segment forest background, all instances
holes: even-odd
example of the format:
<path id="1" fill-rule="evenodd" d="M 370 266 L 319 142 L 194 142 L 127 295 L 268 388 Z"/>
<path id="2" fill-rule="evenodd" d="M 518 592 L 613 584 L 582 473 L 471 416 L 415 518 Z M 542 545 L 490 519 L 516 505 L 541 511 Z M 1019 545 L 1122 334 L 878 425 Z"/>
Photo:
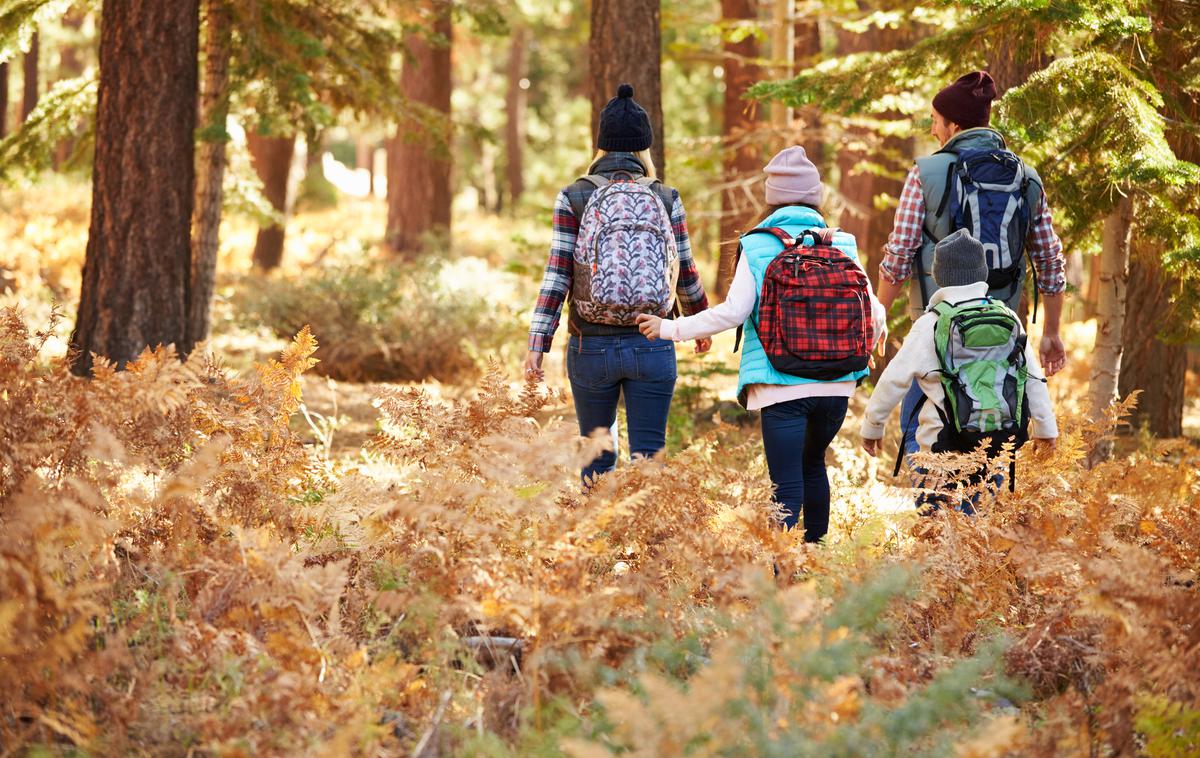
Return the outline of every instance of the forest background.
<path id="1" fill-rule="evenodd" d="M 0 675 L 17 685 L 0 711 L 0 751 L 102 754 L 677 754 L 1182 754 L 1200 749 L 1199 596 L 1197 332 L 1200 304 L 1199 6 L 1191 0 L 919 3 L 661 0 L 520 2 L 396 0 L 127 1 L 0 0 L 0 307 Z M 762 214 L 761 165 L 780 146 L 803 144 L 827 178 L 827 216 L 857 236 L 873 280 L 904 175 L 914 156 L 930 152 L 928 104 L 939 87 L 974 67 L 988 67 L 1002 92 L 994 122 L 1044 178 L 1068 255 L 1067 370 L 1050 382 L 1066 434 L 1057 452 L 1022 459 L 1021 486 L 980 519 L 913 517 L 910 493 L 853 447 L 853 417 L 832 452 L 837 507 L 829 546 L 815 551 L 769 527 L 771 504 L 753 419 L 731 402 L 735 357 L 728 334 L 710 356 L 683 356 L 666 461 L 625 466 L 589 499 L 578 496 L 574 470 L 592 447 L 575 439 L 559 354 L 551 356 L 549 390 L 514 383 L 548 244 L 552 199 L 592 158 L 594 114 L 625 80 L 652 114 L 659 172 L 682 193 L 704 284 L 719 298 L 737 235 Z M 897 303 L 891 352 L 907 328 Z"/>

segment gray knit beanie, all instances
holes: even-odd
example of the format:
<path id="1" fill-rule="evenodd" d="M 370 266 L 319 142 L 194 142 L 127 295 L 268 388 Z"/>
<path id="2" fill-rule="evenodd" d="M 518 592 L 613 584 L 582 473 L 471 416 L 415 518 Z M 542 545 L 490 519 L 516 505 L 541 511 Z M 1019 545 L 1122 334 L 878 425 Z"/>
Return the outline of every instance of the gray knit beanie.
<path id="1" fill-rule="evenodd" d="M 981 243 L 963 229 L 954 232 L 936 244 L 932 270 L 933 278 L 938 288 L 968 285 L 986 281 L 988 277 L 988 269 L 984 249 Z"/>

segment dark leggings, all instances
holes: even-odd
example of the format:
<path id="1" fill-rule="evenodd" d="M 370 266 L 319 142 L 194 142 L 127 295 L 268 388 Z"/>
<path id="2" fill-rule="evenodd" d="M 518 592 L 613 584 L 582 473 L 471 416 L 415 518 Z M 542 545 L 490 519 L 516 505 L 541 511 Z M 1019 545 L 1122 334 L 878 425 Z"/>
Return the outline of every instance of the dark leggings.
<path id="1" fill-rule="evenodd" d="M 828 531 L 830 503 L 830 491 L 825 462 L 825 452 L 844 422 L 848 405 L 847 397 L 810 397 L 763 407 L 761 415 L 763 441 L 770 477 L 776 488 L 775 498 L 785 509 L 784 527 L 791 528 L 798 523 L 802 514 L 806 542 L 818 542 Z"/>

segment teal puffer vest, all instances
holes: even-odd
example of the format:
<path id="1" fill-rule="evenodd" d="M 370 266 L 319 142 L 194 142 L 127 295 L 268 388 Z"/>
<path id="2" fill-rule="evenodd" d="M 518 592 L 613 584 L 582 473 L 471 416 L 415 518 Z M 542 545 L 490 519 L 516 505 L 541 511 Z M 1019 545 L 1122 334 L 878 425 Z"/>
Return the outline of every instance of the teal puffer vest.
<path id="1" fill-rule="evenodd" d="M 746 259 L 755 282 L 756 300 L 754 309 L 744 325 L 744 340 L 740 359 L 738 396 L 739 402 L 745 407 L 747 400 L 747 387 L 752 384 L 791 385 L 809 384 L 819 381 L 781 373 L 770 364 L 755 328 L 758 317 L 758 297 L 761 292 L 767 266 L 783 249 L 782 243 L 769 235 L 755 234 L 742 239 L 742 254 Z M 780 209 L 760 223 L 759 227 L 780 227 L 794 237 L 808 229 L 827 227 L 825 221 L 816 211 L 802 206 L 789 206 Z M 834 246 L 857 261 L 857 246 L 854 236 L 840 231 L 835 237 Z M 868 375 L 869 371 L 863 370 L 846 375 L 836 381 L 858 380 Z"/>
<path id="2" fill-rule="evenodd" d="M 925 220 L 922 230 L 922 246 L 918 252 L 925 281 L 925 290 L 930 297 L 938 288 L 931 276 L 934 250 L 936 243 L 951 233 L 951 222 L 948 204 L 941 217 L 937 217 L 937 210 L 947 187 L 948 170 L 956 160 L 956 151 L 972 149 L 1007 149 L 1003 136 L 991 128 L 972 128 L 956 134 L 936 154 L 916 159 L 925 205 Z M 1043 197 L 1042 181 L 1035 170 L 1026 163 L 1026 170 L 1031 180 L 1026 195 L 1026 204 L 1029 210 L 1031 226 L 1040 213 Z M 918 268 L 914 264 L 909 294 L 910 312 L 914 320 L 924 311 L 925 305 L 922 296 Z M 1024 286 L 1027 267 L 1022 267 L 1017 284 L 1010 294 L 1008 287 L 988 294 L 998 299 L 1004 299 L 1010 309 L 1017 309 Z"/>

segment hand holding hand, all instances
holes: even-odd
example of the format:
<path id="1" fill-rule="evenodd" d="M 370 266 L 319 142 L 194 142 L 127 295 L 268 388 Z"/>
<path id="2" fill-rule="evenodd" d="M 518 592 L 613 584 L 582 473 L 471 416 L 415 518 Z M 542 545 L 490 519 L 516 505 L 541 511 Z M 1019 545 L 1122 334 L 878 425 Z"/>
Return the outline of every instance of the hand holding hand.
<path id="1" fill-rule="evenodd" d="M 1056 449 L 1057 445 L 1057 438 L 1037 438 L 1033 439 L 1035 450 L 1042 451 L 1052 451 Z"/>
<path id="2" fill-rule="evenodd" d="M 695 352 L 698 354 L 702 354 L 708 352 L 712 346 L 712 338 L 702 338 L 695 341 Z"/>
<path id="3" fill-rule="evenodd" d="M 881 449 L 881 439 L 871 439 L 863 437 L 862 440 L 862 447 L 867 454 L 872 457 L 877 457 Z"/>
<path id="4" fill-rule="evenodd" d="M 646 314 L 639 314 L 636 318 L 636 322 L 641 333 L 651 341 L 659 339 L 661 335 L 661 326 L 663 319 L 654 315 Z"/>
<path id="5" fill-rule="evenodd" d="M 1058 373 L 1066 364 L 1065 348 L 1059 334 L 1044 334 L 1040 343 L 1039 356 L 1043 369 L 1048 377 Z"/>
<path id="6" fill-rule="evenodd" d="M 526 381 L 532 380 L 538 382 L 544 381 L 544 376 L 545 372 L 542 368 L 542 362 L 544 353 L 536 351 L 529 351 L 524 362 L 524 376 Z"/>

